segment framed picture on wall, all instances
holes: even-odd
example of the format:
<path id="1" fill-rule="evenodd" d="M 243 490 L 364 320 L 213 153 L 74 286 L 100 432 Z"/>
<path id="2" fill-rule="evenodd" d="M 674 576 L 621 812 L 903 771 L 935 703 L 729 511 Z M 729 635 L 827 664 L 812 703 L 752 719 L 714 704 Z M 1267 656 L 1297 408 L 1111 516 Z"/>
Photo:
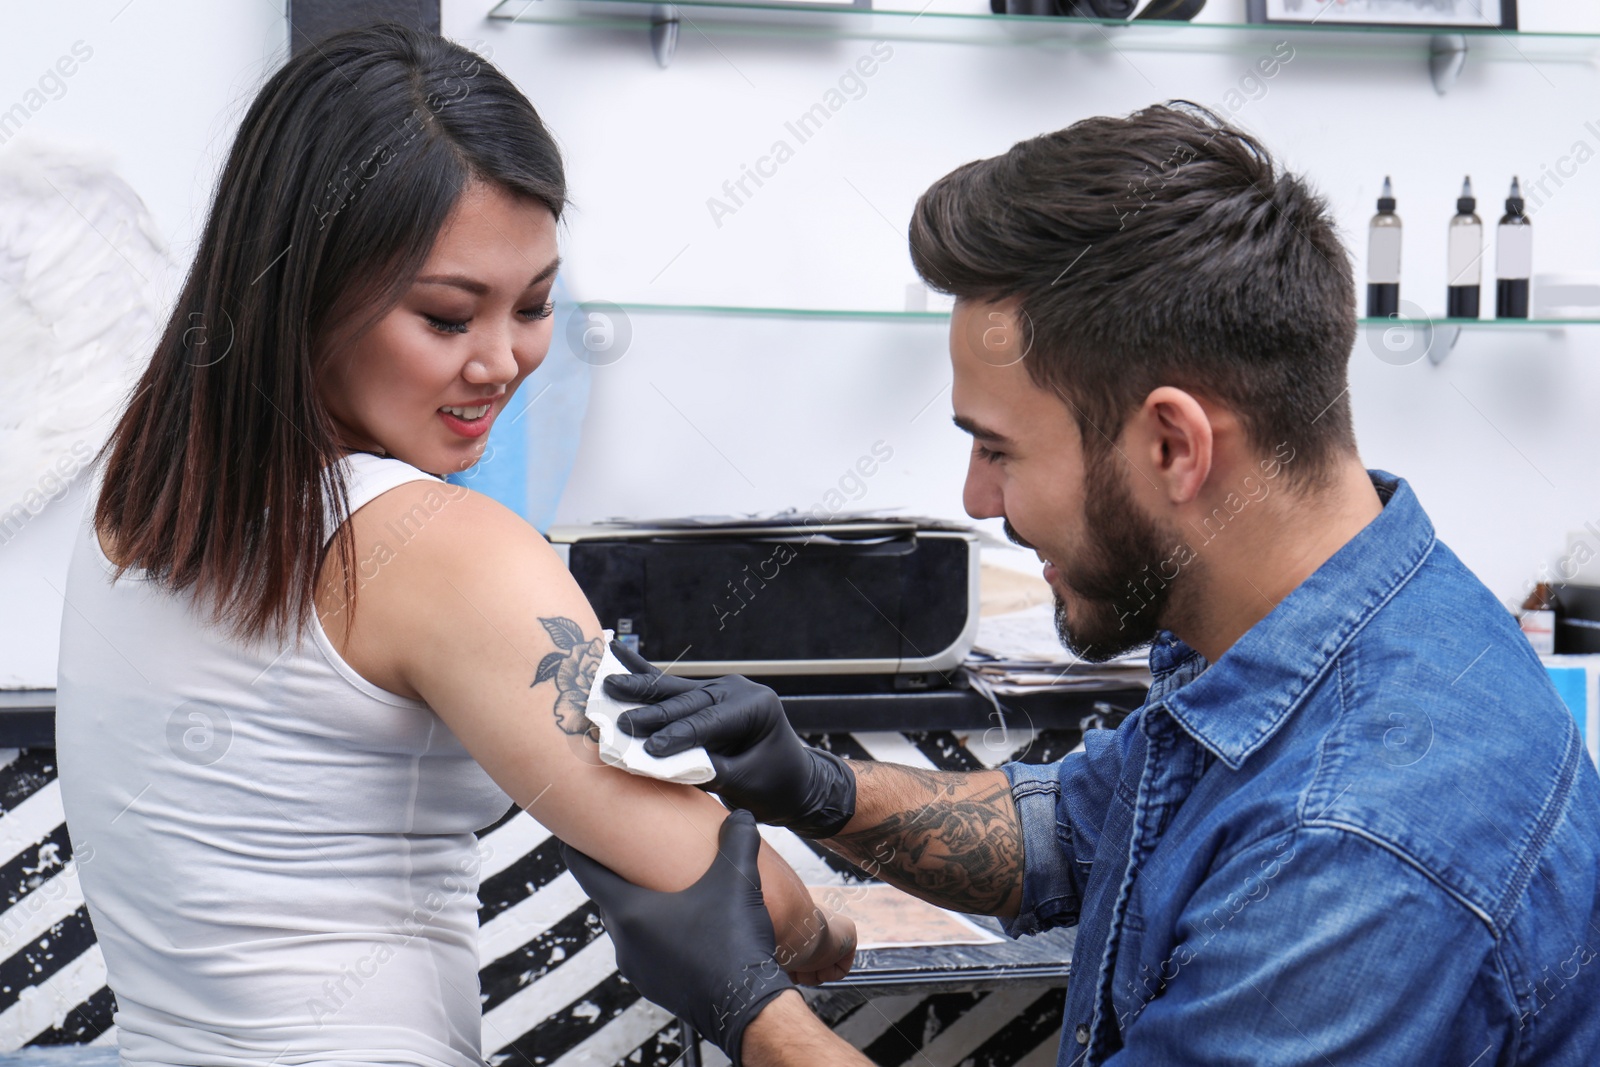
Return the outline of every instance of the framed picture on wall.
<path id="1" fill-rule="evenodd" d="M 1517 26 L 1516 0 L 1247 0 L 1247 19 L 1254 23 L 1379 26 L 1452 29 L 1467 28 L 1516 30 Z"/>

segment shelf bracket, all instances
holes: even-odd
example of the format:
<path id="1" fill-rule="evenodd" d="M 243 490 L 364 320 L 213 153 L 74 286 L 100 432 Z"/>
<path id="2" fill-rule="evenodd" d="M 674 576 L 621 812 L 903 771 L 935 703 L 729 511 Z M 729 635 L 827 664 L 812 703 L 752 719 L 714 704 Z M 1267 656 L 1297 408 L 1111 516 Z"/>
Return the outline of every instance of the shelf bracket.
<path id="1" fill-rule="evenodd" d="M 1442 363 L 1455 346 L 1462 332 L 1461 325 L 1448 324 L 1438 327 L 1439 338 L 1435 336 L 1436 327 L 1431 323 L 1424 327 L 1426 350 L 1430 363 L 1436 366 Z M 1435 344 L 1439 340 L 1443 340 L 1443 344 Z"/>
<path id="2" fill-rule="evenodd" d="M 679 20 L 677 8 L 672 4 L 656 4 L 652 9 L 650 35 L 651 48 L 658 65 L 664 69 L 668 67 L 675 53 L 679 30 Z"/>
<path id="3" fill-rule="evenodd" d="M 1431 37 L 1429 61 L 1429 69 L 1433 85 L 1437 93 L 1442 96 L 1455 84 L 1465 64 L 1468 47 L 1466 36 L 1462 34 L 1436 34 Z"/>

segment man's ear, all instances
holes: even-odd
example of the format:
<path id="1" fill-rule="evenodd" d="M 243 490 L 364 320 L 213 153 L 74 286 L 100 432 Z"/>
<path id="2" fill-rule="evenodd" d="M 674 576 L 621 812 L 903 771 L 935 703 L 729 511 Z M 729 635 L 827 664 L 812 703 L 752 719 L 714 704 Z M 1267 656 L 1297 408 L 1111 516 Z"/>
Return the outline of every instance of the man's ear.
<path id="1" fill-rule="evenodd" d="M 1172 504 L 1185 504 L 1199 497 L 1212 469 L 1214 441 L 1212 421 L 1205 407 L 1189 392 L 1169 386 L 1154 389 L 1127 423 L 1129 452 L 1146 468 L 1147 475 Z"/>

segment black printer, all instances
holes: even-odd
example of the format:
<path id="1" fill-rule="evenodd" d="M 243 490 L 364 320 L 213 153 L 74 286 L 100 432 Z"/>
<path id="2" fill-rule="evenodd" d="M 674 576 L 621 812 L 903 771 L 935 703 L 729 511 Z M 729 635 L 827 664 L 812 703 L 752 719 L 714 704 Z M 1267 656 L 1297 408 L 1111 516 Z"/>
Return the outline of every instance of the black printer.
<path id="1" fill-rule="evenodd" d="M 552 527 L 546 536 L 562 557 L 602 623 L 643 656 L 674 674 L 701 678 L 733 673 L 757 676 L 890 676 L 898 683 L 927 684 L 959 667 L 975 643 L 979 618 L 979 540 L 977 532 L 958 524 L 928 519 L 839 519 L 824 521 L 808 518 L 800 522 L 772 520 L 722 521 L 673 520 Z"/>

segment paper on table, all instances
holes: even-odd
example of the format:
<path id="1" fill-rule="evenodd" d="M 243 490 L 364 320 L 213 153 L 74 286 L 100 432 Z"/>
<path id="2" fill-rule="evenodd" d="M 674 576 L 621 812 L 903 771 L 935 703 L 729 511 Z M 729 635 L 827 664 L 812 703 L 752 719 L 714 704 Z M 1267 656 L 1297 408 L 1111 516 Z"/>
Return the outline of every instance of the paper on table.
<path id="1" fill-rule="evenodd" d="M 1055 626 L 1054 604 L 1034 604 L 1023 609 L 999 615 L 980 618 L 975 648 L 989 654 L 1010 659 L 1049 662 L 1069 661 L 1075 658 L 1063 646 Z"/>
<path id="2" fill-rule="evenodd" d="M 600 757 L 608 764 L 635 774 L 683 784 L 698 785 L 711 781 L 715 774 L 705 748 L 697 747 L 666 757 L 654 757 L 644 750 L 642 740 L 616 728 L 616 719 L 622 712 L 643 706 L 640 702 L 618 700 L 605 691 L 602 682 L 609 675 L 631 673 L 617 659 L 610 647 L 614 632 L 608 629 L 603 631 L 605 650 L 588 697 L 586 715 L 598 727 Z"/>
<path id="3" fill-rule="evenodd" d="M 1102 672 L 1107 670 L 1144 668 L 1148 662 L 1148 650 L 1140 648 L 1104 663 L 1091 663 L 1080 658 L 1065 648 L 1056 629 L 1054 603 L 1039 603 L 1022 609 L 980 618 L 974 651 L 1010 663 L 1060 664 L 1076 671 Z"/>
<path id="4" fill-rule="evenodd" d="M 858 884 L 847 886 L 807 886 L 814 901 L 826 911 L 843 913 L 855 921 L 858 939 L 857 950 L 948 945 L 977 945 L 1004 942 L 1003 938 L 976 925 L 962 915 L 944 910 L 886 884 Z"/>

